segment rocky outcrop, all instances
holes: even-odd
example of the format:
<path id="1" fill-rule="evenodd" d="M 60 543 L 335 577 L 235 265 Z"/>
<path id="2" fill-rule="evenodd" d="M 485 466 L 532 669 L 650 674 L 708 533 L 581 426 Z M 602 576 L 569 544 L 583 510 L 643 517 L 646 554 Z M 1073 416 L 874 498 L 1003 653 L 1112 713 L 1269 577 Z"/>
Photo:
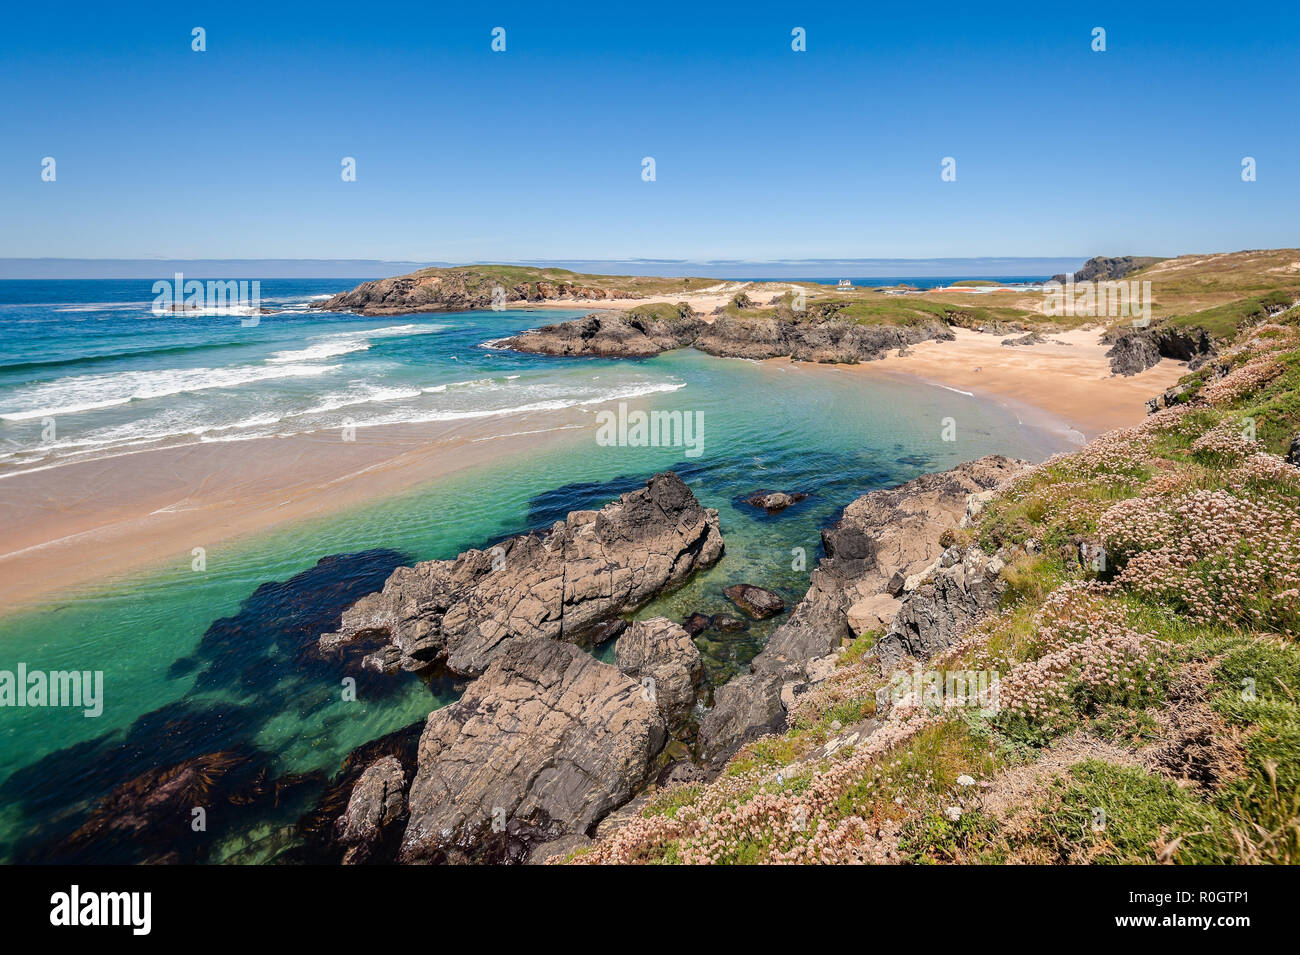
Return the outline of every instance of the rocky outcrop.
<path id="1" fill-rule="evenodd" d="M 664 590 L 682 584 L 694 571 L 713 565 L 724 552 L 717 511 L 703 508 L 682 480 L 671 472 L 657 475 L 642 488 L 597 511 L 574 511 L 547 531 L 510 538 L 487 550 L 469 550 L 454 560 L 429 561 L 395 570 L 380 592 L 363 598 L 343 613 L 340 630 L 320 637 L 323 649 L 353 640 L 386 637 L 389 643 L 366 661 L 382 670 L 402 669 L 419 671 L 442 665 L 457 675 L 479 676 L 513 641 L 539 636 L 564 640 L 588 639 L 604 621 L 639 607 Z"/>
<path id="2" fill-rule="evenodd" d="M 1110 257 L 1098 256 L 1090 259 L 1072 275 L 1074 282 L 1107 281 L 1120 279 L 1134 271 L 1163 260 L 1158 257 L 1136 257 L 1132 256 Z M 1057 274 L 1052 280 L 1061 283 L 1066 283 L 1067 274 Z"/>
<path id="3" fill-rule="evenodd" d="M 697 685 L 704 674 L 701 655 L 685 629 L 663 617 L 631 623 L 615 645 L 616 665 L 625 674 L 641 684 L 657 706 L 667 725 L 676 726 L 688 715 L 695 702 Z"/>
<path id="4" fill-rule="evenodd" d="M 1007 347 L 1030 346 L 1043 343 L 1047 340 L 1041 333 L 1034 331 L 1021 336 L 1003 339 L 1000 344 Z"/>
<path id="5" fill-rule="evenodd" d="M 627 313 L 593 313 L 583 318 L 524 332 L 515 337 L 499 342 L 498 346 L 531 353 L 558 356 L 592 356 L 630 358 L 647 357 L 689 345 L 694 341 L 704 324 L 688 305 L 679 305 L 676 313 L 661 317 L 633 312 Z"/>
<path id="6" fill-rule="evenodd" d="M 808 495 L 802 492 L 787 493 L 783 492 L 765 492 L 759 491 L 744 500 L 746 504 L 763 509 L 769 514 L 779 513 L 794 504 L 806 499 Z"/>
<path id="7" fill-rule="evenodd" d="M 714 692 L 714 706 L 703 718 L 699 734 L 701 754 L 710 762 L 720 762 L 747 740 L 784 725 L 783 687 L 807 681 L 809 666 L 860 633 L 850 622 L 881 621 L 882 596 L 900 601 L 936 567 L 946 548 L 939 542 L 943 531 L 957 527 L 968 514 L 968 506 L 1022 472 L 1028 463 L 999 456 L 988 456 L 941 473 L 925 475 L 893 489 L 874 491 L 849 504 L 840 520 L 821 534 L 826 555 L 812 573 L 808 592 L 751 663 L 751 672 L 737 677 Z"/>
<path id="8" fill-rule="evenodd" d="M 367 862 L 373 852 L 406 816 L 406 776 L 400 761 L 391 755 L 377 760 L 365 769 L 353 789 L 345 813 L 339 817 L 335 825 L 335 840 L 347 848 L 342 860 L 343 864 L 357 864 Z"/>
<path id="9" fill-rule="evenodd" d="M 592 314 L 580 319 L 543 327 L 500 342 L 498 346 L 525 352 L 554 355 L 585 355 L 611 357 L 644 357 L 673 349 L 691 346 L 715 356 L 754 359 L 789 357 L 795 360 L 834 363 L 855 363 L 881 357 L 886 352 L 930 339 L 950 340 L 955 336 L 944 322 L 935 321 L 906 326 L 861 323 L 832 314 L 826 315 L 722 315 L 709 322 L 685 314 L 661 319 L 635 315 Z"/>
<path id="10" fill-rule="evenodd" d="M 1157 343 L 1152 335 L 1147 331 L 1129 330 L 1116 337 L 1112 346 L 1106 353 L 1112 374 L 1126 376 L 1138 374 L 1158 364 L 1162 357 Z"/>
<path id="11" fill-rule="evenodd" d="M 739 584 L 723 588 L 724 595 L 734 604 L 753 619 L 766 619 L 782 612 L 785 608 L 784 601 L 776 594 L 768 590 L 748 584 Z"/>
<path id="12" fill-rule="evenodd" d="M 492 272 L 472 268 L 424 270 L 406 275 L 363 283 L 350 291 L 338 294 L 313 307 L 328 311 L 346 311 L 366 315 L 388 315 L 420 312 L 483 309 L 521 303 L 564 300 L 610 300 L 636 297 L 634 292 L 607 289 L 578 282 L 536 280 L 509 284 Z"/>
<path id="13" fill-rule="evenodd" d="M 536 844 L 569 835 L 583 835 L 607 813 L 628 800 L 647 777 L 667 738 L 663 715 L 638 682 L 573 646 L 543 636 L 512 641 L 458 701 L 430 714 L 419 747 L 418 768 L 408 796 L 409 818 L 399 857 L 404 862 L 521 862 Z"/>
<path id="14" fill-rule="evenodd" d="M 1141 329 L 1130 328 L 1107 334 L 1112 346 L 1106 353 L 1113 374 L 1127 376 L 1137 374 L 1157 364 L 1163 357 L 1188 362 L 1193 370 L 1215 355 L 1213 342 L 1207 331 L 1199 328 L 1153 328 Z"/>
<path id="15" fill-rule="evenodd" d="M 905 596 L 886 633 L 875 644 L 876 655 L 884 667 L 894 666 L 906 655 L 927 659 L 952 644 L 972 625 L 996 610 L 1006 585 L 999 575 L 1005 563 L 999 556 L 988 557 L 977 545 L 966 548 L 954 546 L 944 551 L 937 568 Z"/>
<path id="16" fill-rule="evenodd" d="M 1291 441 L 1286 459 L 1288 463 L 1300 467 L 1300 434 L 1296 434 Z"/>

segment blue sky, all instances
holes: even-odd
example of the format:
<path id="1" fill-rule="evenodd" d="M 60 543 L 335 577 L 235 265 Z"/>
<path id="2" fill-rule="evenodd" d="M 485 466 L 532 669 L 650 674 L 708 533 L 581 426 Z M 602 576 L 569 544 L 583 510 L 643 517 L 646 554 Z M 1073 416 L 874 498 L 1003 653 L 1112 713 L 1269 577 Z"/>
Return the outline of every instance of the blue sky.
<path id="1" fill-rule="evenodd" d="M 359 258 L 441 261 L 657 258 L 775 260 L 816 258 L 1172 254 L 1300 244 L 1300 87 L 1295 78 L 1300 17 L 1295 3 L 994 5 L 900 4 L 402 4 L 7 4 L 0 26 L 0 257 Z M 1241 182 L 1242 157 L 1257 159 L 1258 181 Z M 190 51 L 194 26 L 206 28 L 207 52 Z M 57 181 L 41 182 L 41 160 L 56 157 Z M 357 182 L 339 178 L 344 156 L 356 157 Z M 506 53 L 489 49 L 495 26 L 506 27 Z M 795 25 L 807 30 L 807 52 L 790 50 Z M 940 162 L 955 157 L 957 181 L 941 182 Z M 1106 28 L 1107 52 L 1090 49 L 1094 26 Z M 644 155 L 656 158 L 656 182 L 640 178 Z"/>

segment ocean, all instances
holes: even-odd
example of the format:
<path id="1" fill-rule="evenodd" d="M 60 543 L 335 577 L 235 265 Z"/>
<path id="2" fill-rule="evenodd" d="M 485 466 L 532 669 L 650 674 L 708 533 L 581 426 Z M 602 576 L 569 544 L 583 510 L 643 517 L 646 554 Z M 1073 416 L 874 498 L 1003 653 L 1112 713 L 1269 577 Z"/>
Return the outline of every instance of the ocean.
<path id="1" fill-rule="evenodd" d="M 840 369 L 714 358 L 688 349 L 637 361 L 550 358 L 500 351 L 492 343 L 520 330 L 581 315 L 581 311 L 513 310 L 373 318 L 313 311 L 310 304 L 357 284 L 352 280 L 262 280 L 262 305 L 280 310 L 248 328 L 239 316 L 153 315 L 150 280 L 0 281 L 0 505 L 11 512 L 23 504 L 3 494 L 7 477 L 75 462 L 181 444 L 223 442 L 235 456 L 245 441 L 325 430 L 472 420 L 505 434 L 523 411 L 539 422 L 558 411 L 591 422 L 520 453 L 383 498 L 298 520 L 210 550 L 204 573 L 194 574 L 187 555 L 160 569 L 108 578 L 33 606 L 0 609 L 0 669 L 103 671 L 103 714 L 90 718 L 71 708 L 0 708 L 0 861 L 52 859 L 129 863 L 177 852 L 181 861 L 258 862 L 299 858 L 303 847 L 296 820 L 313 804 L 353 747 L 422 719 L 463 689 L 455 681 L 362 673 L 351 659 L 325 659 L 314 653 L 315 638 L 400 563 L 447 557 L 608 502 L 661 470 L 677 469 L 705 505 L 719 510 L 728 552 L 719 565 L 640 611 L 641 616 L 727 610 L 721 587 L 743 581 L 776 590 L 791 606 L 801 597 L 820 551 L 820 530 L 862 493 L 993 452 L 1040 459 L 1060 447 L 1059 440 L 1027 428 L 1010 409 L 940 386 Z M 274 798 L 224 798 L 216 785 L 206 829 L 165 850 L 103 808 L 106 800 L 160 783 L 170 766 L 214 753 L 245 768 Z M 701 429 L 700 455 L 681 447 L 608 446 L 595 440 L 597 412 L 619 404 L 693 414 Z M 709 680 L 716 685 L 746 667 L 780 617 L 740 633 L 699 638 Z M 806 492 L 809 498 L 771 517 L 742 502 L 759 489 Z M 957 421 L 957 441 L 942 440 L 946 418 Z M 346 678 L 357 680 L 355 700 L 342 692 Z"/>

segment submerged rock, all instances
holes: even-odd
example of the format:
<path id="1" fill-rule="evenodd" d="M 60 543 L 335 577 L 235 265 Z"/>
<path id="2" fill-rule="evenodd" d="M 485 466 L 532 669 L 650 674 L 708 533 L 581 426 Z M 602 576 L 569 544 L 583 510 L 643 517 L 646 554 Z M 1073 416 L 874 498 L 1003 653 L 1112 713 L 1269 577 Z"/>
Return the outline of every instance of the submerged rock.
<path id="1" fill-rule="evenodd" d="M 339 632 L 322 635 L 321 646 L 379 635 L 388 637 L 388 647 L 366 659 L 381 669 L 426 670 L 440 664 L 457 675 L 481 675 L 513 641 L 539 636 L 576 641 L 592 635 L 600 624 L 617 615 L 638 608 L 665 589 L 681 584 L 695 571 L 713 565 L 724 552 L 717 511 L 703 508 L 676 473 L 658 474 L 642 489 L 629 493 L 598 511 L 575 511 L 546 531 L 513 537 L 488 550 L 469 550 L 454 560 L 430 561 L 396 569 L 380 592 L 363 598 L 343 613 Z"/>
<path id="2" fill-rule="evenodd" d="M 410 816 L 399 856 L 405 862 L 522 861 L 536 844 L 567 835 L 584 835 L 605 814 L 628 800 L 647 776 L 666 739 L 665 723 L 656 704 L 645 698 L 641 684 L 572 645 L 541 637 L 512 640 L 457 702 L 431 713 L 420 741 L 418 767 L 408 798 Z"/>
<path id="3" fill-rule="evenodd" d="M 726 587 L 723 591 L 724 595 L 743 611 L 755 619 L 765 619 L 780 613 L 785 609 L 784 601 L 776 594 L 763 588 L 747 584 L 739 584 Z"/>
<path id="4" fill-rule="evenodd" d="M 758 492 L 745 499 L 745 503 L 763 509 L 770 515 L 784 510 L 793 504 L 806 499 L 808 495 L 802 492 L 789 493 L 781 492 Z"/>
<path id="5" fill-rule="evenodd" d="M 714 614 L 711 624 L 712 628 L 721 633 L 733 633 L 746 631 L 750 625 L 744 618 L 732 616 L 724 613 Z"/>
<path id="6" fill-rule="evenodd" d="M 693 637 L 711 627 L 713 619 L 710 615 L 699 612 L 694 612 L 683 621 L 682 626 L 689 636 Z"/>

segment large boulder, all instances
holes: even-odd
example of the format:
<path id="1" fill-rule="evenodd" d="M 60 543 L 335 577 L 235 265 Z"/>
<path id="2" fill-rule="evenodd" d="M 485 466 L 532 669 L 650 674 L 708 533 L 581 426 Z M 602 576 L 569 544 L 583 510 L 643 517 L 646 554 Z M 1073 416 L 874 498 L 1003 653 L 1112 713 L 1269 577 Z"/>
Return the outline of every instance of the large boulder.
<path id="1" fill-rule="evenodd" d="M 751 670 L 715 691 L 713 708 L 703 717 L 699 733 L 701 756 L 715 764 L 724 760 L 744 742 L 781 726 L 785 717 L 780 695 L 787 684 L 808 680 L 808 666 L 860 632 L 857 627 L 869 623 L 884 623 L 882 613 L 890 606 L 877 595 L 902 596 L 903 582 L 935 567 L 946 549 L 939 541 L 943 532 L 961 525 L 972 497 L 1004 485 L 1028 467 L 1027 463 L 994 454 L 936 474 L 927 474 L 893 489 L 874 491 L 849 504 L 840 520 L 821 534 L 826 555 L 812 573 L 808 592 L 751 663 Z"/>
<path id="2" fill-rule="evenodd" d="M 649 690 L 667 724 L 671 726 L 680 722 L 687 716 L 695 701 L 697 684 L 704 673 L 701 656 L 691 637 L 683 627 L 663 617 L 631 623 L 615 644 L 616 663 L 620 670 Z"/>
<path id="3" fill-rule="evenodd" d="M 431 714 L 419 744 L 418 769 L 408 795 L 409 819 L 399 857 L 404 862 L 522 861 L 537 844 L 567 835 L 582 835 L 611 810 L 626 802 L 648 775 L 667 737 L 663 717 L 640 683 L 572 645 L 542 637 L 512 640 L 458 701 Z"/>
<path id="4" fill-rule="evenodd" d="M 723 593 L 730 601 L 753 619 L 765 619 L 780 613 L 785 609 L 784 601 L 776 594 L 763 588 L 748 584 L 738 584 L 724 588 Z"/>
<path id="5" fill-rule="evenodd" d="M 541 636 L 572 641 L 597 635 L 598 626 L 617 615 L 638 608 L 665 589 L 682 584 L 694 571 L 713 565 L 724 552 L 717 511 L 703 508 L 677 474 L 658 474 L 643 487 L 596 511 L 576 511 L 544 532 L 513 537 L 488 550 L 469 550 L 454 560 L 429 561 L 395 570 L 379 593 L 368 595 L 343 613 L 339 631 L 321 636 L 323 648 L 360 638 L 386 637 L 389 644 L 366 660 L 380 669 L 424 670 L 440 663 L 457 675 L 478 676 L 515 640 Z"/>

